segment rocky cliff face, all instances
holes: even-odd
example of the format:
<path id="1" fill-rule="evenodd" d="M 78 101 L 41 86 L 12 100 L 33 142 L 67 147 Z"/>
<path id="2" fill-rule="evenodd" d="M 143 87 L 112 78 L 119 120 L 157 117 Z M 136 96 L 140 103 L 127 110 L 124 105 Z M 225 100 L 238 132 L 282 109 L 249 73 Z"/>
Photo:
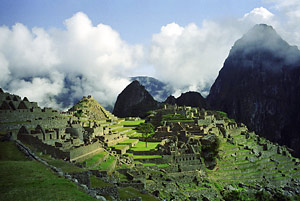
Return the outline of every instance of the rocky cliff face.
<path id="1" fill-rule="evenodd" d="M 193 92 L 189 91 L 191 92 L 182 93 L 180 97 L 176 98 L 173 96 L 172 95 L 168 97 L 164 103 L 171 104 L 173 105 L 176 104 L 179 106 L 190 106 L 195 107 L 206 108 L 207 106 L 206 101 L 199 92 Z"/>
<path id="2" fill-rule="evenodd" d="M 145 88 L 145 87 L 141 85 L 138 81 L 135 80 L 130 84 L 118 95 L 117 100 L 114 107 L 113 114 L 119 117 L 137 116 L 141 117 L 145 117 L 147 112 L 154 109 L 157 109 L 158 105 L 158 102 L 153 99 L 153 98 Z"/>
<path id="3" fill-rule="evenodd" d="M 272 27 L 262 24 L 257 25 L 234 44 L 226 61 L 210 91 L 210 93 L 207 99 L 213 109 L 225 111 L 232 117 L 242 122 L 245 122 L 250 129 L 254 130 L 261 135 L 275 142 L 286 145 L 294 150 L 294 155 L 300 156 L 300 126 L 300 52 L 297 47 L 291 46 L 280 37 Z"/>

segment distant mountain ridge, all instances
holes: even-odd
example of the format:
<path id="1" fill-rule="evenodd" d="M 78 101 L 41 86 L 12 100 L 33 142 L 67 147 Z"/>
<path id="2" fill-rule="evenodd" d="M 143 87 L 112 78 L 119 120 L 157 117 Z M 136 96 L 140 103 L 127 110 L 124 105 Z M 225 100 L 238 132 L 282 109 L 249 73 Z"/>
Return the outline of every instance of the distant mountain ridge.
<path id="1" fill-rule="evenodd" d="M 198 92 L 188 91 L 190 92 L 183 93 L 177 98 L 176 98 L 173 96 L 172 95 L 168 97 L 164 103 L 170 104 L 173 105 L 175 104 L 179 106 L 189 106 L 194 107 L 207 108 L 207 106 L 206 99 Z"/>
<path id="2" fill-rule="evenodd" d="M 216 110 L 221 110 L 226 112 L 232 117 L 241 122 L 245 122 L 248 127 L 263 136 L 275 142 L 286 145 L 295 150 L 294 155 L 300 156 L 300 118 L 300 52 L 297 47 L 291 46 L 279 36 L 272 27 L 264 24 L 260 24 L 255 26 L 239 40 L 235 42 L 215 82 L 212 86 L 209 95 L 207 99 L 211 107 Z"/>
<path id="3" fill-rule="evenodd" d="M 155 78 L 146 76 L 137 76 L 135 77 L 131 77 L 131 81 L 137 80 L 140 84 L 144 86 L 147 91 L 152 95 L 155 100 L 161 102 L 165 100 L 169 95 L 174 93 L 174 89 L 165 83 Z"/>

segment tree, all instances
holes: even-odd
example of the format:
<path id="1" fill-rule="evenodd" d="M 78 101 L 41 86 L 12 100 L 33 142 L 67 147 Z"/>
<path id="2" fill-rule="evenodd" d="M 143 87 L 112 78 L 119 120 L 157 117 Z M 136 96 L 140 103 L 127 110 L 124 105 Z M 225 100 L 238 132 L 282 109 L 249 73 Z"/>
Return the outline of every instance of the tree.
<path id="1" fill-rule="evenodd" d="M 142 134 L 146 141 L 146 148 L 147 146 L 148 137 L 149 137 L 153 134 L 154 130 L 154 126 L 150 123 L 142 123 L 138 125 L 137 129 L 141 134 L 142 132 Z"/>

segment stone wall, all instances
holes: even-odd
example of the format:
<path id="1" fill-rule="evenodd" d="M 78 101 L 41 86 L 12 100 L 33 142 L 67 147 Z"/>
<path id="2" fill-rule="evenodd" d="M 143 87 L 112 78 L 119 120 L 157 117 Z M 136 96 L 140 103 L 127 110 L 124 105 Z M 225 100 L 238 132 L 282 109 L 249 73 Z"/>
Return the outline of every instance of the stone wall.
<path id="1" fill-rule="evenodd" d="M 45 144 L 40 140 L 37 138 L 30 135 L 18 135 L 18 140 L 19 140 L 24 143 L 25 143 L 34 147 L 38 150 L 43 152 L 45 154 L 49 154 L 56 158 L 63 159 L 70 159 L 70 154 L 69 152 L 65 152 L 53 146 Z"/>
<path id="2" fill-rule="evenodd" d="M 95 143 L 88 145 L 83 146 L 70 150 L 70 161 L 82 161 L 102 151 L 103 151 L 102 145 L 98 142 L 95 142 Z"/>

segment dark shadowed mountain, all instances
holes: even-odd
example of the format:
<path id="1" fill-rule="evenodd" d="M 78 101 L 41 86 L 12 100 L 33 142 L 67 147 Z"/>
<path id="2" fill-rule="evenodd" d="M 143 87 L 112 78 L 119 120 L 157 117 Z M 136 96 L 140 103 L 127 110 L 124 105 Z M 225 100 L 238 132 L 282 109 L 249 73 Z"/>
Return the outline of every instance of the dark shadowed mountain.
<path id="1" fill-rule="evenodd" d="M 176 99 L 176 104 L 180 106 L 190 106 L 195 107 L 206 108 L 206 101 L 203 97 L 199 92 L 193 92 L 189 91 L 191 92 L 182 93 L 181 96 Z"/>
<path id="2" fill-rule="evenodd" d="M 226 61 L 210 91 L 210 95 L 206 98 L 213 109 L 225 111 L 232 117 L 241 122 L 246 123 L 248 127 L 263 136 L 275 142 L 286 145 L 295 150 L 294 155 L 300 156 L 300 63 L 300 52 L 297 47 L 291 46 L 279 36 L 271 26 L 261 24 L 255 26 L 239 40 L 235 42 Z"/>
<path id="3" fill-rule="evenodd" d="M 172 105 L 175 105 L 176 103 L 176 98 L 172 95 L 170 95 L 164 102 L 164 103 Z"/>
<path id="4" fill-rule="evenodd" d="M 164 103 L 171 104 L 173 105 L 176 104 L 179 106 L 190 106 L 195 107 L 206 108 L 207 106 L 205 98 L 198 92 L 190 92 L 192 91 L 184 93 L 183 93 L 177 98 L 171 95 L 166 99 Z"/>
<path id="5" fill-rule="evenodd" d="M 145 86 L 146 90 L 152 95 L 154 99 L 160 102 L 164 101 L 169 95 L 174 93 L 174 90 L 168 85 L 154 78 L 145 76 L 139 76 L 135 77 L 131 77 L 131 79 L 132 81 L 137 80 L 141 85 Z"/>
<path id="6" fill-rule="evenodd" d="M 148 111 L 155 109 L 158 107 L 159 103 L 153 99 L 153 98 L 145 88 L 145 87 L 140 84 L 137 80 L 136 80 L 131 83 L 118 95 L 117 100 L 114 107 L 113 114 L 119 117 L 123 117 L 134 116 L 144 117 L 146 116 Z"/>

